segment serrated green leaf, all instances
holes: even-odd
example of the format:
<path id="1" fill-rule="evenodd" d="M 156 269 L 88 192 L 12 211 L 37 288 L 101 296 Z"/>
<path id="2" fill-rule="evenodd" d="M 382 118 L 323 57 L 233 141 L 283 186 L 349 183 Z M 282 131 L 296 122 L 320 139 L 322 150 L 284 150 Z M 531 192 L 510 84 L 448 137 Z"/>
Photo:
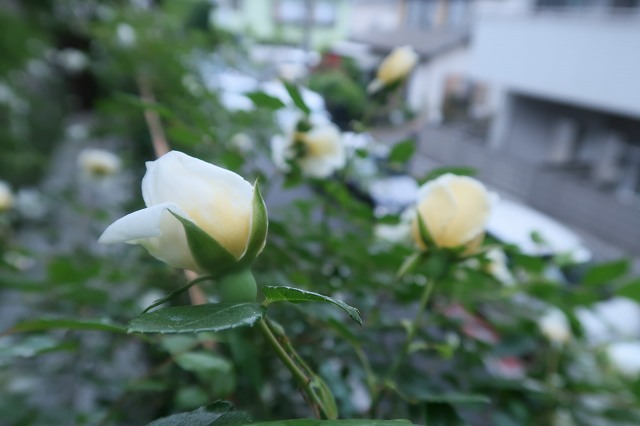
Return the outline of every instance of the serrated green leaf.
<path id="1" fill-rule="evenodd" d="M 362 419 L 340 420 L 327 420 L 305 419 L 297 419 L 293 420 L 266 422 L 251 423 L 251 426 L 400 426 L 413 425 L 409 420 L 384 420 Z"/>
<path id="2" fill-rule="evenodd" d="M 305 115 L 310 115 L 311 111 L 304 101 L 302 96 L 297 86 L 293 83 L 288 82 L 286 81 L 282 81 L 287 91 L 288 92 L 297 108 L 301 110 Z"/>
<path id="3" fill-rule="evenodd" d="M 624 259 L 599 264 L 594 266 L 587 271 L 582 281 L 587 285 L 600 285 L 610 283 L 616 279 L 621 277 L 628 273 L 630 264 L 628 260 Z"/>
<path id="4" fill-rule="evenodd" d="M 313 302 L 330 303 L 341 308 L 355 321 L 362 326 L 362 320 L 359 312 L 356 308 L 352 307 L 341 301 L 333 298 L 316 293 L 287 286 L 262 286 L 262 290 L 265 297 L 265 304 L 284 301 L 294 303 Z"/>
<path id="5" fill-rule="evenodd" d="M 143 314 L 130 322 L 127 331 L 131 333 L 191 333 L 207 331 L 216 332 L 244 326 L 251 326 L 264 315 L 265 307 L 255 303 L 242 303 L 238 304 L 226 303 L 218 303 L 190 306 L 170 307 Z"/>
<path id="6" fill-rule="evenodd" d="M 238 262 L 234 256 L 230 253 L 208 234 L 194 223 L 170 211 L 173 216 L 180 221 L 184 228 L 190 250 L 195 260 L 201 268 L 214 277 L 219 277 L 238 268 Z"/>
<path id="7" fill-rule="evenodd" d="M 416 143 L 414 139 L 406 139 L 394 145 L 390 152 L 388 157 L 388 161 L 392 163 L 398 163 L 403 164 L 410 160 L 414 153 L 415 153 Z"/>
<path id="8" fill-rule="evenodd" d="M 266 241 L 268 230 L 268 218 L 265 204 L 260 192 L 258 180 L 256 181 L 254 186 L 253 205 L 252 209 L 251 230 L 247 249 L 240 262 L 242 266 L 249 266 L 249 265 L 263 249 Z"/>
<path id="9" fill-rule="evenodd" d="M 67 329 L 93 331 L 103 331 L 124 333 L 126 330 L 123 326 L 113 323 L 107 319 L 91 319 L 93 320 L 77 319 L 49 318 L 51 319 L 40 319 L 25 321 L 15 325 L 6 333 L 19 332 L 43 331 L 55 329 Z"/>
<path id="10" fill-rule="evenodd" d="M 285 107 L 286 106 L 284 102 L 278 98 L 267 94 L 263 92 L 250 92 L 245 95 L 253 102 L 256 107 L 260 107 L 265 108 L 272 110 L 277 110 Z"/>

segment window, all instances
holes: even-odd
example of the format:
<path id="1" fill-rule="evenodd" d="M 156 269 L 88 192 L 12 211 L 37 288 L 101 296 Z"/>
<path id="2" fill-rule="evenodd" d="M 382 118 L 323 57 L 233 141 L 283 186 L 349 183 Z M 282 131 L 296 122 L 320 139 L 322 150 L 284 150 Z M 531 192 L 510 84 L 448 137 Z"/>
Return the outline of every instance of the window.
<path id="1" fill-rule="evenodd" d="M 316 0 L 312 1 L 302 0 L 279 0 L 276 6 L 276 20 L 282 23 L 300 25 L 304 25 L 310 20 L 314 26 L 331 26 L 335 24 L 337 11 L 336 10 L 336 2 L 328 0 Z"/>

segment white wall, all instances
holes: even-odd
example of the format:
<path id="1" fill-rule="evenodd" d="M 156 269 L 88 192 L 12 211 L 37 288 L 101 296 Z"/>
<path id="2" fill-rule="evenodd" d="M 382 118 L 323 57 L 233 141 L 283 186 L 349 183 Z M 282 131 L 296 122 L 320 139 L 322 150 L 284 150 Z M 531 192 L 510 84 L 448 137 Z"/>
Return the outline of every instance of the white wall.
<path id="1" fill-rule="evenodd" d="M 519 12 L 510 16 L 481 14 L 477 19 L 472 39 L 471 72 L 476 78 L 533 96 L 600 109 L 640 118 L 640 18 L 636 16 L 599 17 L 579 16 L 565 14 L 549 15 Z"/>
<path id="2" fill-rule="evenodd" d="M 416 68 L 408 84 L 407 101 L 412 110 L 421 113 L 425 113 L 429 121 L 438 123 L 441 119 L 441 108 L 445 92 L 445 85 L 447 77 L 451 75 L 457 75 L 463 77 L 468 76 L 469 49 L 465 46 L 440 55 L 428 62 L 419 64 Z"/>

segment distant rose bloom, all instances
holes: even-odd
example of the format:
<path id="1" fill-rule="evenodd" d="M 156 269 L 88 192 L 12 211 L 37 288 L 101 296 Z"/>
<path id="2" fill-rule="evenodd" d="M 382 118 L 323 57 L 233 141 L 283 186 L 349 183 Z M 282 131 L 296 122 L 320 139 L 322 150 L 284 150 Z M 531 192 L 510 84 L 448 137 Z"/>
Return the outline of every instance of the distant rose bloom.
<path id="1" fill-rule="evenodd" d="M 89 59 L 86 54 L 82 51 L 76 49 L 70 48 L 59 50 L 56 56 L 57 63 L 68 72 L 72 74 L 76 74 L 82 72 L 88 67 L 89 63 Z"/>
<path id="2" fill-rule="evenodd" d="M 130 25 L 126 23 L 119 23 L 116 29 L 116 34 L 118 42 L 122 47 L 129 48 L 135 46 L 137 39 L 136 33 L 134 28 Z"/>
<path id="3" fill-rule="evenodd" d="M 308 131 L 295 131 L 289 136 L 278 135 L 273 137 L 271 143 L 273 163 L 281 170 L 288 173 L 291 169 L 290 163 L 294 163 L 299 166 L 303 175 L 312 178 L 325 178 L 345 166 L 346 160 L 345 150 L 342 143 L 340 130 L 334 125 L 330 123 L 313 125 Z"/>
<path id="4" fill-rule="evenodd" d="M 4 181 L 0 181 L 0 212 L 8 210 L 13 206 L 14 202 L 14 197 L 13 193 L 9 184 Z"/>
<path id="5" fill-rule="evenodd" d="M 575 312 L 578 319 L 583 329 L 586 340 L 593 345 L 599 345 L 615 341 L 629 339 L 636 339 L 640 338 L 640 305 L 633 300 L 623 297 L 616 297 L 609 300 L 594 304 L 590 309 L 583 307 L 577 308 Z"/>
<path id="6" fill-rule="evenodd" d="M 78 164 L 82 171 L 91 177 L 98 178 L 112 175 L 119 171 L 121 164 L 119 157 L 108 151 L 101 149 L 87 148 L 82 150 L 78 156 Z"/>
<path id="7" fill-rule="evenodd" d="M 553 307 L 548 309 L 539 320 L 538 323 L 539 328 L 543 335 L 552 343 L 559 345 L 567 343 L 571 337 L 571 331 L 567 317 L 560 309 Z"/>
<path id="8" fill-rule="evenodd" d="M 418 62 L 418 55 L 411 46 L 396 47 L 383 61 L 378 68 L 376 79 L 369 85 L 369 91 L 374 92 L 383 87 L 396 83 L 406 77 L 412 70 Z"/>
<path id="9" fill-rule="evenodd" d="M 255 148 L 255 144 L 251 137 L 244 133 L 237 133 L 231 137 L 230 142 L 229 142 L 232 148 L 240 152 L 245 154 L 250 152 Z"/>
<path id="10" fill-rule="evenodd" d="M 606 351 L 609 361 L 614 369 L 632 379 L 634 379 L 640 376 L 640 341 L 631 341 L 629 342 L 619 342 L 610 344 L 606 349 Z"/>
<path id="11" fill-rule="evenodd" d="M 446 174 L 424 184 L 418 192 L 418 200 L 416 205 L 417 213 L 413 221 L 412 230 L 414 238 L 419 247 L 426 249 L 426 245 L 421 235 L 418 216 L 422 219 L 430 238 L 438 247 L 451 248 L 466 246 L 470 249 L 480 244 L 483 238 L 491 207 L 492 196 L 480 182 L 470 177 Z"/>

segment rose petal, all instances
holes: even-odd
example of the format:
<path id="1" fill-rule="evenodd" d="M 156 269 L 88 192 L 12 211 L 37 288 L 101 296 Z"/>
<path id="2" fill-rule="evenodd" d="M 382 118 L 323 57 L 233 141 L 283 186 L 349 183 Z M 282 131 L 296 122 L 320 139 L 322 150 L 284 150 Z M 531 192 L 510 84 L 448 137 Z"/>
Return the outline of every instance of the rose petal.
<path id="1" fill-rule="evenodd" d="M 439 246 L 444 247 L 450 247 L 447 243 L 443 236 L 446 229 L 449 224 L 453 219 L 457 208 L 454 196 L 447 186 L 448 179 L 441 178 L 428 182 L 421 187 L 418 196 L 417 211 L 422 217 L 434 242 Z M 422 248 L 423 246 L 419 231 L 417 218 L 413 219 L 412 229 L 414 238 Z"/>
<path id="2" fill-rule="evenodd" d="M 447 185 L 454 197 L 456 206 L 456 214 L 448 225 L 443 236 L 444 245 L 449 247 L 463 245 L 477 237 L 484 232 L 489 217 L 491 206 L 491 200 L 488 192 L 483 185 L 474 179 L 464 176 L 452 176 L 448 181 Z"/>
<path id="3" fill-rule="evenodd" d="M 151 255 L 165 262 L 173 267 L 198 271 L 199 269 L 191 256 L 183 226 L 172 216 L 168 210 L 189 220 L 189 216 L 176 205 L 172 203 L 163 203 L 134 212 L 116 221 L 105 230 L 98 241 L 105 244 L 122 243 L 139 244 L 146 248 Z"/>

